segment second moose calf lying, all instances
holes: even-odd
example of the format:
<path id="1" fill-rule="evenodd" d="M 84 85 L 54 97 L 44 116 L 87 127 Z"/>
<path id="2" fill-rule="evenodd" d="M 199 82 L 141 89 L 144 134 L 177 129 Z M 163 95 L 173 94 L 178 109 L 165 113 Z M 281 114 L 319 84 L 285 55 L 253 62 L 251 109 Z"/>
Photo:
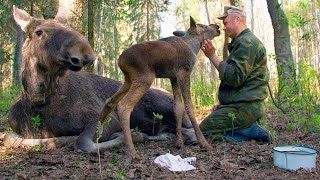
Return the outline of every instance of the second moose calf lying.
<path id="1" fill-rule="evenodd" d="M 195 119 L 193 105 L 191 98 L 190 85 L 190 76 L 196 61 L 196 57 L 199 50 L 204 39 L 212 39 L 220 34 L 219 26 L 214 24 L 208 25 L 196 24 L 193 18 L 190 16 L 190 28 L 183 37 L 178 37 L 174 36 L 154 41 L 140 43 L 132 46 L 124 51 L 120 56 L 118 60 L 118 65 L 124 74 L 125 78 L 124 84 L 113 96 L 106 100 L 105 105 L 100 114 L 99 120 L 102 124 L 113 109 L 117 107 L 118 113 L 128 150 L 128 154 L 135 159 L 137 155 L 134 147 L 130 131 L 130 114 L 136 104 L 139 100 L 150 87 L 155 78 L 169 78 L 172 86 L 174 98 L 174 112 L 177 123 L 176 132 L 176 147 L 184 147 L 181 130 L 182 126 L 182 118 L 185 111 L 189 117 L 195 130 L 198 141 L 201 147 L 209 150 L 211 147 L 204 137 Z"/>

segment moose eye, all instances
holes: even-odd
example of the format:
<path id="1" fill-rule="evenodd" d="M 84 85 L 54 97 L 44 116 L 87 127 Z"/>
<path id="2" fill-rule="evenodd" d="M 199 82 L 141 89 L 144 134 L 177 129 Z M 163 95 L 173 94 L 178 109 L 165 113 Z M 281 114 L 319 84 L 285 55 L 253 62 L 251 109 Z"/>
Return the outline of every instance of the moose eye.
<path id="1" fill-rule="evenodd" d="M 43 31 L 42 30 L 38 30 L 34 33 L 36 33 L 36 35 L 40 37 L 43 33 Z"/>

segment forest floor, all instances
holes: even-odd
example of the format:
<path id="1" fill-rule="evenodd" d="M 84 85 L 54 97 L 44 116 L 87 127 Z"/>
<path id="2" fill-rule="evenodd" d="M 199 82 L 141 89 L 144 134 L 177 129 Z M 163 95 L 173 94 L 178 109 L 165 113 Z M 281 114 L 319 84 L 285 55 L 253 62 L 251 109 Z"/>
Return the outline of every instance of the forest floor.
<path id="1" fill-rule="evenodd" d="M 320 150 L 320 134 L 306 134 L 297 130 L 291 130 L 287 128 L 286 120 L 277 116 L 277 114 L 271 111 L 266 117 L 268 128 L 272 129 L 277 134 L 272 144 L 268 145 L 260 145 L 253 141 L 239 143 L 223 141 L 218 141 L 212 142 L 213 152 L 207 152 L 203 151 L 197 146 L 187 146 L 184 151 L 173 147 L 173 143 L 163 142 L 148 142 L 135 145 L 139 155 L 141 155 L 141 159 L 136 161 L 128 161 L 124 147 L 114 148 L 109 151 L 102 152 L 100 158 L 100 163 L 98 154 L 90 154 L 78 153 L 71 147 L 53 150 L 45 150 L 40 148 L 26 149 L 6 149 L 0 140 L 0 179 L 30 179 L 34 180 L 41 179 L 126 179 L 228 179 L 304 179 L 320 179 L 320 162 L 318 154 L 316 168 L 311 171 L 300 169 L 295 171 L 280 169 L 273 166 L 273 154 L 272 147 L 280 145 L 299 145 L 312 147 Z M 153 161 L 157 156 L 166 154 L 170 153 L 174 155 L 179 155 L 183 158 L 188 157 L 196 157 L 196 161 L 192 163 L 197 169 L 185 172 L 172 172 L 165 168 L 158 167 Z M 5 133 L 2 129 L 1 133 Z"/>

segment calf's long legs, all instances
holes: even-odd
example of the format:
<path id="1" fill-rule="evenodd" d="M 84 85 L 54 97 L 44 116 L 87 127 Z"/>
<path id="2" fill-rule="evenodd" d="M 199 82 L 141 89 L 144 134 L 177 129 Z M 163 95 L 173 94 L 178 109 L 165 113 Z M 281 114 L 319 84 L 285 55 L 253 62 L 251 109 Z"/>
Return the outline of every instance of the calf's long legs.
<path id="1" fill-rule="evenodd" d="M 143 75 L 136 77 L 133 80 L 129 82 L 124 82 L 130 84 L 130 88 L 123 98 L 119 103 L 118 106 L 118 113 L 122 129 L 124 136 L 125 143 L 127 147 L 129 156 L 133 158 L 137 158 L 138 156 L 134 147 L 131 134 L 130 127 L 130 116 L 132 111 L 134 107 L 145 93 L 150 87 L 155 77 L 154 75 L 150 75 L 146 76 Z"/>
<path id="2" fill-rule="evenodd" d="M 117 106 L 117 105 L 122 98 L 126 95 L 129 90 L 131 86 L 131 81 L 129 78 L 125 77 L 125 81 L 119 90 L 112 96 L 105 101 L 105 104 L 100 113 L 99 118 L 100 123 L 102 124 L 105 122 L 106 118 Z"/>
<path id="3" fill-rule="evenodd" d="M 178 76 L 179 80 L 178 80 L 181 90 L 184 102 L 186 112 L 194 128 L 197 139 L 202 149 L 203 148 L 204 148 L 208 150 L 211 150 L 212 148 L 206 140 L 201 131 L 197 122 L 196 121 L 194 113 L 194 109 L 191 97 L 190 86 L 190 73 L 183 73 L 183 75 Z"/>
<path id="4" fill-rule="evenodd" d="M 180 90 L 179 84 L 176 78 L 171 78 L 173 79 L 170 79 L 171 84 L 174 98 L 174 110 L 176 121 L 176 141 L 175 145 L 176 147 L 183 148 L 184 146 L 184 144 L 182 136 L 182 120 L 184 113 L 184 109 L 182 99 L 181 88 Z"/>

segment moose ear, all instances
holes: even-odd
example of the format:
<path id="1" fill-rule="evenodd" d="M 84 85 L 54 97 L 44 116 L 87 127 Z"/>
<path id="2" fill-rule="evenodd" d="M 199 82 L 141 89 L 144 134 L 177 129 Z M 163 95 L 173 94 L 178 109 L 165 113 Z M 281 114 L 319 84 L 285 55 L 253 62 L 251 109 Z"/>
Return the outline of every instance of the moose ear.
<path id="1" fill-rule="evenodd" d="M 175 31 L 174 30 L 173 35 L 180 37 L 184 36 L 186 33 L 186 31 Z"/>
<path id="2" fill-rule="evenodd" d="M 21 28 L 25 33 L 26 29 L 27 26 L 30 22 L 32 17 L 25 11 L 18 8 L 14 6 L 13 7 L 13 17 L 15 21 Z"/>
<path id="3" fill-rule="evenodd" d="M 54 19 L 58 21 L 63 24 L 65 24 L 67 22 L 69 13 L 67 12 L 65 11 L 67 11 L 66 8 L 62 7 L 59 7 L 58 11 Z"/>
<path id="4" fill-rule="evenodd" d="M 194 19 L 190 16 L 190 29 L 195 30 L 196 28 L 196 23 Z"/>

